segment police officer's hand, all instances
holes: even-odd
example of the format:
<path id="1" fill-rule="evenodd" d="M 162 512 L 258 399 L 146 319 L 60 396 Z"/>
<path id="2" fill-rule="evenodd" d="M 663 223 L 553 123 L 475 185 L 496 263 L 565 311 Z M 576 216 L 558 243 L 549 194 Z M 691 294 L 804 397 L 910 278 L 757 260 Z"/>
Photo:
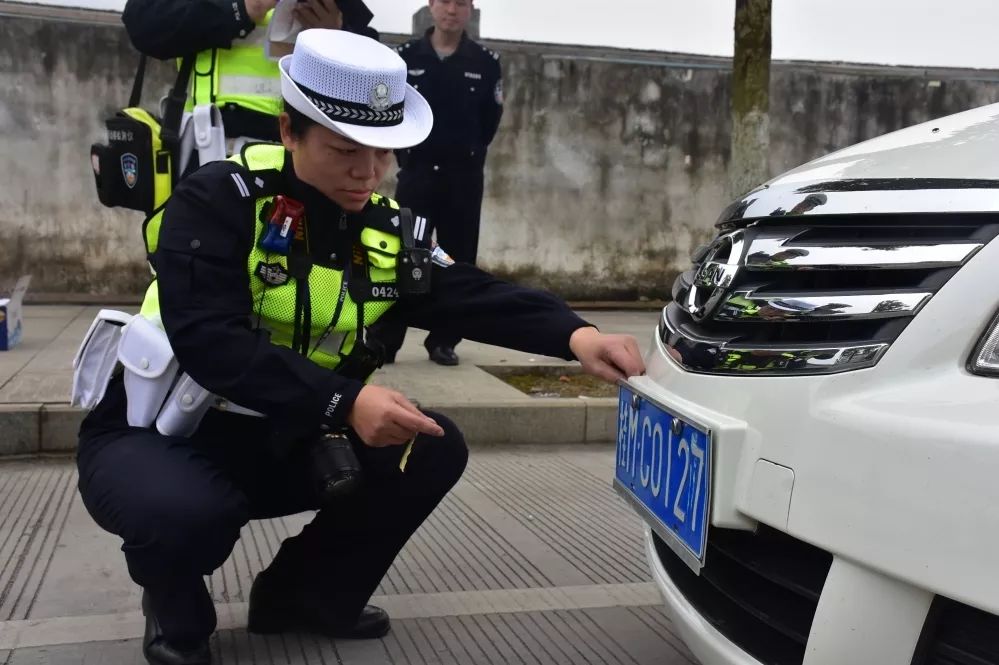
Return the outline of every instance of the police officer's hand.
<path id="1" fill-rule="evenodd" d="M 366 385 L 357 396 L 346 421 L 366 444 L 373 447 L 382 447 L 407 443 L 420 433 L 439 437 L 444 435 L 444 431 L 435 421 L 424 414 L 401 393 L 377 385 Z"/>
<path id="2" fill-rule="evenodd" d="M 342 15 L 334 0 L 301 0 L 296 6 L 294 10 L 295 17 L 304 29 L 317 28 L 342 29 Z"/>
<path id="3" fill-rule="evenodd" d="M 278 0 L 245 0 L 245 5 L 247 13 L 254 22 L 259 24 L 265 17 L 268 12 L 276 6 Z"/>
<path id="4" fill-rule="evenodd" d="M 645 373 L 645 366 L 637 342 L 633 336 L 617 334 L 604 334 L 591 327 L 584 327 L 576 330 L 570 338 L 569 347 L 581 364 L 585 372 L 611 382 Z"/>

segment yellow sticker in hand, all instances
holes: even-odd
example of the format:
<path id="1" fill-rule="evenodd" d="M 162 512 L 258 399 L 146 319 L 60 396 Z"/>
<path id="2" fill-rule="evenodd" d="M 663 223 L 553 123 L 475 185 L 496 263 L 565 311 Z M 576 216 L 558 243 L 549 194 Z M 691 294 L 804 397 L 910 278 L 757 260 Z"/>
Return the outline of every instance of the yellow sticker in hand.
<path id="1" fill-rule="evenodd" d="M 414 445 L 416 437 L 415 436 L 407 443 L 399 465 L 400 472 L 405 472 L 406 466 Z"/>

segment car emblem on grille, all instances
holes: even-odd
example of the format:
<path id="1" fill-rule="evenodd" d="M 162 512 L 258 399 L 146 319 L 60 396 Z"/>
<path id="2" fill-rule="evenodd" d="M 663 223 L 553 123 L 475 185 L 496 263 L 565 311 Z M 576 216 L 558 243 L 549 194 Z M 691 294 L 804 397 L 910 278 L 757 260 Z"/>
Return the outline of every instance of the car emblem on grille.
<path id="1" fill-rule="evenodd" d="M 708 249 L 701 263 L 696 269 L 684 306 L 694 320 L 701 321 L 712 316 L 722 304 L 742 265 L 742 257 L 745 245 L 745 236 L 741 229 L 723 235 L 716 239 Z"/>

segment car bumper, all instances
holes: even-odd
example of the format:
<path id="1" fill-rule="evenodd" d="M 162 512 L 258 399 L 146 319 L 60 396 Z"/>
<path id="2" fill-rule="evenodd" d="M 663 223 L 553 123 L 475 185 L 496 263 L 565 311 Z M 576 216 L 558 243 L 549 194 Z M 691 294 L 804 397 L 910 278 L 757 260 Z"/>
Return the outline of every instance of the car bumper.
<path id="1" fill-rule="evenodd" d="M 741 649 L 730 641 L 701 616 L 699 612 L 685 598 L 677 586 L 672 582 L 660 560 L 654 544 L 651 529 L 645 528 L 645 546 L 646 554 L 654 580 L 664 600 L 667 612 L 684 642 L 703 665 L 762 665 L 759 661 L 749 656 Z"/>
<path id="2" fill-rule="evenodd" d="M 967 358 L 999 307 L 999 292 L 994 285 L 994 267 L 999 261 L 999 243 L 991 243 L 945 285 L 906 329 L 876 367 L 832 376 L 778 377 L 736 377 L 690 373 L 679 367 L 657 335 L 646 358 L 647 374 L 629 383 L 678 415 L 706 425 L 713 433 L 715 483 L 712 490 L 711 527 L 752 530 L 761 523 L 831 554 L 833 561 L 809 635 L 806 665 L 849 662 L 908 665 L 935 594 L 999 615 L 999 577 L 994 575 L 994 558 L 999 549 L 999 445 L 994 434 L 999 428 L 999 379 L 977 377 L 966 371 Z M 648 558 L 668 609 L 691 650 L 706 663 L 757 663 L 716 629 L 684 598 L 661 564 L 647 534 Z"/>

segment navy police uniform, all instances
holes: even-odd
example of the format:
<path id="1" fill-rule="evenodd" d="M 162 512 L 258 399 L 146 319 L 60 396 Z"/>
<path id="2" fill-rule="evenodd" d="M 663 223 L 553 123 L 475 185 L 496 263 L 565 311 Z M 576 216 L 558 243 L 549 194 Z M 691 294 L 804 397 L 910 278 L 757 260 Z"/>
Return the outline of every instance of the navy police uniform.
<path id="1" fill-rule="evenodd" d="M 503 87 L 499 54 L 464 36 L 453 55 L 442 58 L 436 52 L 431 41 L 432 27 L 423 37 L 401 44 L 397 50 L 408 66 L 408 81 L 430 102 L 435 120 L 430 137 L 417 147 L 396 152 L 400 167 L 396 197 L 400 204 L 425 217 L 436 230 L 437 240 L 457 262 L 474 264 L 477 256 L 485 161 L 488 147 L 496 134 L 503 111 Z M 390 318 L 378 326 L 375 333 L 384 344 L 391 359 L 401 345 L 405 334 L 401 323 Z M 432 329 L 425 344 L 429 351 L 437 347 L 453 347 L 460 339 L 451 331 Z"/>
<path id="2" fill-rule="evenodd" d="M 268 417 L 264 419 L 211 409 L 191 438 L 164 436 L 151 429 L 127 426 L 125 390 L 119 376 L 81 426 L 78 453 L 79 485 L 84 504 L 99 525 L 122 538 L 130 577 L 147 591 L 152 610 L 172 644 L 198 644 L 213 632 L 217 618 L 203 579 L 227 560 L 247 520 L 280 516 L 318 508 L 307 488 L 308 461 L 290 452 L 323 430 L 342 427 L 363 384 L 320 366 L 289 347 L 271 343 L 271 333 L 257 326 L 251 291 L 260 275 L 248 272 L 248 259 L 258 246 L 254 200 L 261 186 L 304 203 L 313 273 L 320 267 L 342 272 L 350 265 L 362 226 L 398 235 L 395 211 L 373 200 L 362 213 L 346 214 L 322 194 L 296 177 L 291 158 L 284 158 L 284 167 L 263 178 L 232 161 L 210 163 L 181 182 L 166 206 L 156 248 L 150 258 L 158 276 L 159 312 L 181 367 L 209 391 Z M 335 510 L 323 509 L 300 534 L 284 541 L 270 567 L 257 579 L 251 599 L 251 630 L 271 631 L 254 618 L 266 606 L 282 622 L 307 609 L 311 627 L 333 631 L 354 621 L 403 545 L 462 474 L 467 453 L 460 431 L 446 417 L 434 415 L 446 434 L 443 438 L 417 437 L 404 474 L 398 469 L 404 446 L 371 448 L 349 433 L 366 476 L 360 490 Z M 447 332 L 532 353 L 573 358 L 567 343 L 573 331 L 587 325 L 555 296 L 500 281 L 466 262 L 433 267 L 431 293 L 418 297 L 397 294 L 392 308 L 407 325 L 428 328 L 445 323 Z M 429 234 L 417 233 L 416 244 L 429 249 Z"/>

